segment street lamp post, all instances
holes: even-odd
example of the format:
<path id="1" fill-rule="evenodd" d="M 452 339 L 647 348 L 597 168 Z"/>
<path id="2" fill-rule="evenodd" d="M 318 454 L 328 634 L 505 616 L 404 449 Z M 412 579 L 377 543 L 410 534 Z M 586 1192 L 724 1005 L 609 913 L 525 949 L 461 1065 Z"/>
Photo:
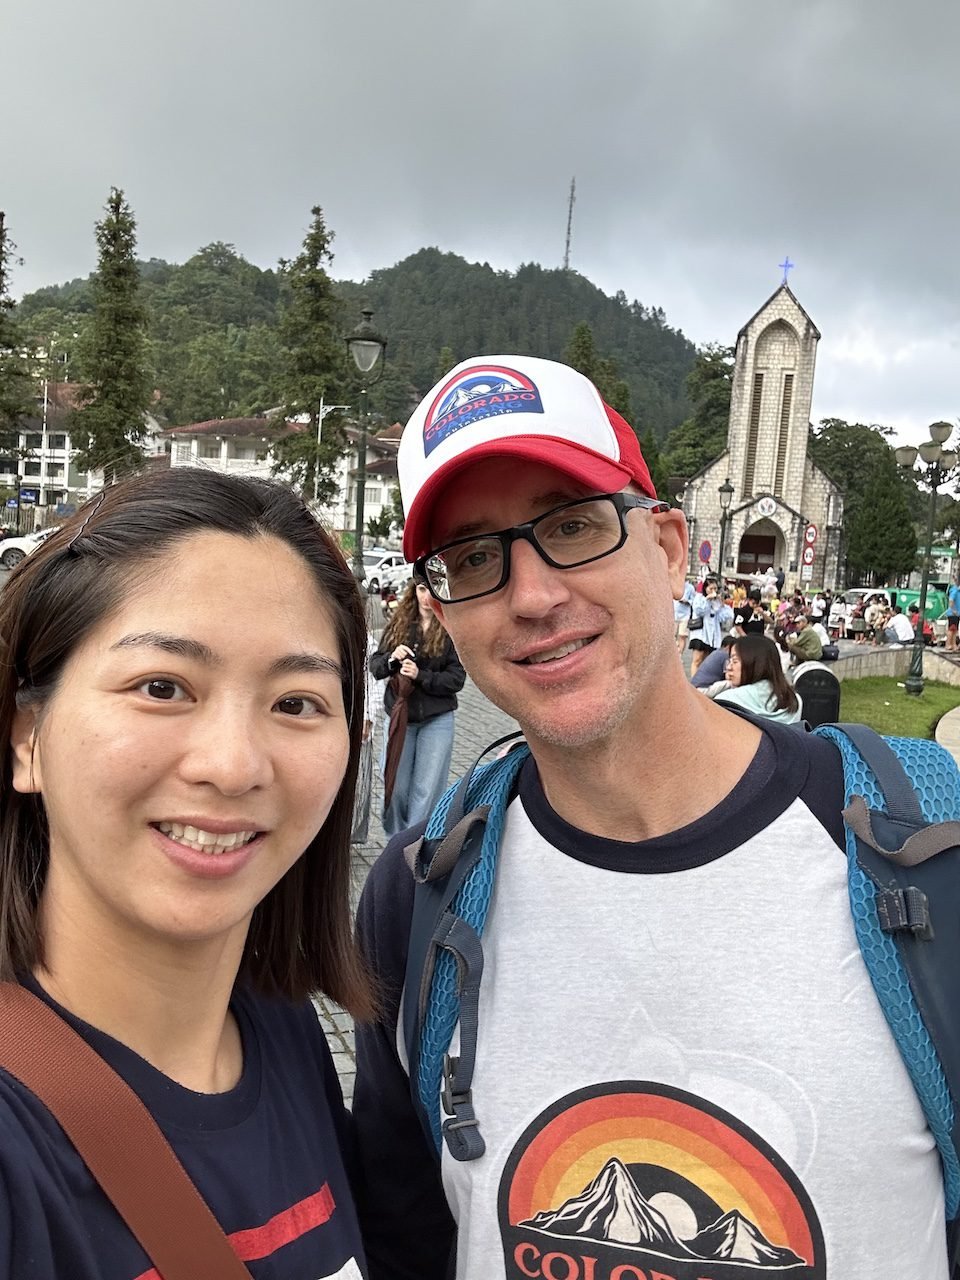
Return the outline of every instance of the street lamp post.
<path id="1" fill-rule="evenodd" d="M 718 489 L 721 510 L 720 523 L 720 536 L 719 543 L 718 564 L 721 593 L 724 575 L 724 560 L 727 522 L 729 509 L 734 495 L 734 488 L 728 477 Z"/>
<path id="2" fill-rule="evenodd" d="M 363 551 L 364 506 L 366 479 L 367 432 L 367 390 L 381 377 L 387 341 L 372 327 L 372 310 L 363 308 L 361 322 L 345 340 L 349 352 L 361 376 L 362 384 L 359 396 L 358 413 L 360 436 L 357 476 L 354 561 L 354 572 L 358 582 L 364 578 Z"/>
<path id="3" fill-rule="evenodd" d="M 931 439 L 918 446 L 902 446 L 895 449 L 895 456 L 898 466 L 912 470 L 918 455 L 925 466 L 927 483 L 930 487 L 930 501 L 925 549 L 922 569 L 918 619 L 914 639 L 910 670 L 905 682 L 905 689 L 908 695 L 919 696 L 923 691 L 923 628 L 932 551 L 938 489 L 957 464 L 958 456 L 957 451 L 942 449 L 953 430 L 951 423 L 937 421 L 928 427 Z"/>

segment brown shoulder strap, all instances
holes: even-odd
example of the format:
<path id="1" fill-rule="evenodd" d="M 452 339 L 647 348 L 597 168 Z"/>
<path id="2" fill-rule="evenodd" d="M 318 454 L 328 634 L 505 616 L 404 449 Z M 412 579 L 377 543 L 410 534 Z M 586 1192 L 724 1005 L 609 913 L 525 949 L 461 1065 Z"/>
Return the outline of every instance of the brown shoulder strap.
<path id="1" fill-rule="evenodd" d="M 16 983 L 0 983 L 0 1066 L 23 1083 L 53 1114 L 164 1280 L 250 1280 L 250 1273 L 234 1252 L 229 1241 L 139 1097 L 77 1033 L 43 1001 Z"/>

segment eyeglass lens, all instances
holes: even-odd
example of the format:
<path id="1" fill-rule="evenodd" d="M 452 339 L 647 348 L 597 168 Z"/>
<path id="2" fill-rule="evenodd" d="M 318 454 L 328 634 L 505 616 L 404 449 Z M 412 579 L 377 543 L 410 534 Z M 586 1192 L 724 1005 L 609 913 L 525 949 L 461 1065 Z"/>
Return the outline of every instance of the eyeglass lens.
<path id="1" fill-rule="evenodd" d="M 561 567 L 574 567 L 600 557 L 616 549 L 624 536 L 619 513 L 609 496 L 562 506 L 545 514 L 532 523 L 531 533 L 536 544 L 550 561 Z M 488 535 L 459 542 L 435 552 L 426 562 L 426 570 L 432 589 L 443 599 L 455 602 L 495 589 L 503 577 L 505 551 L 504 538 Z"/>

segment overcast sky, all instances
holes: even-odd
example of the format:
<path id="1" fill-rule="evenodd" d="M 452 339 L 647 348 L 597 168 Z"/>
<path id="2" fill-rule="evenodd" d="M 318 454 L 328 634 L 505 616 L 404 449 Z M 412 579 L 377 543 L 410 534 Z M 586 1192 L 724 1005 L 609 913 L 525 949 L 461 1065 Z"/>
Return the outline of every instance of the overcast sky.
<path id="1" fill-rule="evenodd" d="M 95 266 L 93 227 L 112 183 L 125 189 L 139 223 L 139 254 L 180 262 L 211 240 L 224 240 L 262 267 L 297 252 L 315 202 L 336 232 L 334 275 L 359 279 L 429 243 L 508 270 L 526 261 L 562 262 L 570 178 L 578 180 L 571 264 L 605 290 L 656 305 L 693 340 L 727 342 L 780 282 L 784 254 L 796 263 L 789 283 L 821 332 L 813 415 L 892 423 L 903 438 L 917 442 L 930 420 L 960 418 L 960 4 L 951 0 L 502 0 L 175 0 L 147 5 L 141 0 L 0 0 L 5 125 L 0 133 L 0 203 L 24 261 L 14 278 L 15 294 L 89 273 Z"/>

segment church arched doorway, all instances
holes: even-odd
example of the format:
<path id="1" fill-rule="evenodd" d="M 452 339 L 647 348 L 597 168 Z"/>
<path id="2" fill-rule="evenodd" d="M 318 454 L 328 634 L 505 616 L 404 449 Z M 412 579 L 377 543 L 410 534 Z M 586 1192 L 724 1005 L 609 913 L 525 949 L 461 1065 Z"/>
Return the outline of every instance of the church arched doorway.
<path id="1" fill-rule="evenodd" d="M 783 532 L 776 523 L 769 519 L 763 519 L 755 522 L 746 529 L 740 540 L 737 553 L 737 577 L 746 577 L 752 574 L 764 574 L 770 568 L 776 569 L 786 564 L 786 542 Z"/>

